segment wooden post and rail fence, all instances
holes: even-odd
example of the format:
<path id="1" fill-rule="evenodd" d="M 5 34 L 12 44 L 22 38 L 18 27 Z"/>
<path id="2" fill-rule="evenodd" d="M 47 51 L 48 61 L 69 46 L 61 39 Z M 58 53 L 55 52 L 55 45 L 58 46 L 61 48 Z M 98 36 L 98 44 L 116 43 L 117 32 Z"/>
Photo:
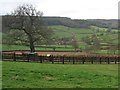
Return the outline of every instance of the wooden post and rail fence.
<path id="1" fill-rule="evenodd" d="M 71 56 L 64 56 L 66 55 L 62 56 L 58 55 L 60 56 L 49 55 L 51 56 L 39 55 L 37 53 L 35 54 L 30 54 L 32 53 L 28 54 L 23 53 L 21 54 L 17 54 L 16 52 L 6 53 L 3 52 L 2 55 L 2 60 L 5 61 L 19 61 L 28 62 L 32 62 L 47 63 L 52 63 L 52 64 L 56 63 L 67 64 L 67 63 L 72 64 L 87 64 L 85 63 L 93 64 L 97 63 L 102 64 L 104 63 L 109 64 L 113 64 L 111 63 L 115 64 L 119 64 L 120 60 L 119 61 L 119 56 L 117 55 L 87 55 Z"/>

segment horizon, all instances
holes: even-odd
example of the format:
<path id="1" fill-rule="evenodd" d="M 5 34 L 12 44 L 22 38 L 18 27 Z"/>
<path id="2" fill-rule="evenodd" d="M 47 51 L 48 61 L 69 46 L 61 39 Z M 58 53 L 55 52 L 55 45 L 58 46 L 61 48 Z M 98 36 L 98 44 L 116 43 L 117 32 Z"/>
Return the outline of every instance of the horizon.
<path id="1" fill-rule="evenodd" d="M 117 19 L 112 18 L 114 19 L 104 19 L 100 18 L 96 19 L 98 18 L 91 19 L 87 18 L 89 19 L 84 19 L 80 18 L 76 19 L 73 19 L 69 17 L 66 17 L 62 16 L 64 17 L 60 16 L 42 16 L 45 17 L 49 17 L 53 18 L 51 17 L 58 18 L 68 18 L 74 20 L 80 20 L 78 19 L 83 20 L 119 20 Z"/>
<path id="2" fill-rule="evenodd" d="M 103 18 L 95 19 L 84 19 L 80 18 L 76 19 L 73 19 L 69 17 L 56 16 L 41 16 L 44 18 L 67 18 L 73 20 L 119 20 L 117 19 L 101 19 Z M 0 17 L 3 16 L 8 16 L 6 15 L 0 15 Z"/>

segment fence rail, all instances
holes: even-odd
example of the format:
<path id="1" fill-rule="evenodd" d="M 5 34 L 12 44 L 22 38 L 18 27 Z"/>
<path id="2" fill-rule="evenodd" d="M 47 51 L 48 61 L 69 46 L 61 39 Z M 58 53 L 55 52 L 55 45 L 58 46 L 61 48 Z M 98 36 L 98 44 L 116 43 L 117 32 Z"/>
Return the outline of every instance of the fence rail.
<path id="1" fill-rule="evenodd" d="M 4 53 L 3 51 L 2 56 L 2 60 L 5 61 L 9 60 L 10 61 L 18 61 L 29 62 L 33 62 L 46 63 L 50 63 L 54 64 L 55 63 L 68 64 L 66 63 L 73 64 L 85 64 L 87 63 L 92 64 L 96 63 L 103 64 L 101 63 L 111 64 L 109 63 L 119 64 L 120 60 L 119 61 L 119 56 L 117 55 L 112 56 L 114 55 L 87 55 L 71 56 L 59 56 L 61 55 L 57 56 L 52 55 L 48 56 L 39 55 L 36 53 L 37 54 L 25 53 L 21 53 L 21 54 L 14 52 L 8 53 Z"/>

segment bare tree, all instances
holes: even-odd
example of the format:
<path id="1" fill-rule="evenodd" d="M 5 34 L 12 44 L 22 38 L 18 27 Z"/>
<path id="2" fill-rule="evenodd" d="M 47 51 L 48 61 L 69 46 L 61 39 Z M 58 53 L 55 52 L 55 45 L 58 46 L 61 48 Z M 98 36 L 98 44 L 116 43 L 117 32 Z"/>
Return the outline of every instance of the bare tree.
<path id="1" fill-rule="evenodd" d="M 29 41 L 30 50 L 31 52 L 35 52 L 35 48 L 34 44 L 37 42 L 39 42 L 39 40 L 45 40 L 47 38 L 48 40 L 48 38 L 51 34 L 51 33 L 49 29 L 45 28 L 45 26 L 44 26 L 41 18 L 43 14 L 42 12 L 36 10 L 36 9 L 33 5 L 25 4 L 21 6 L 19 6 L 12 12 L 10 16 L 13 16 L 9 19 L 11 23 L 9 25 L 10 29 L 23 31 L 27 37 L 28 43 Z M 21 38 L 16 38 L 19 39 Z M 50 33 L 48 33 L 49 31 Z"/>
<path id="2" fill-rule="evenodd" d="M 75 50 L 76 52 L 77 48 L 79 48 L 79 44 L 75 34 L 73 34 L 72 38 L 72 42 L 71 43 L 73 47 Z"/>

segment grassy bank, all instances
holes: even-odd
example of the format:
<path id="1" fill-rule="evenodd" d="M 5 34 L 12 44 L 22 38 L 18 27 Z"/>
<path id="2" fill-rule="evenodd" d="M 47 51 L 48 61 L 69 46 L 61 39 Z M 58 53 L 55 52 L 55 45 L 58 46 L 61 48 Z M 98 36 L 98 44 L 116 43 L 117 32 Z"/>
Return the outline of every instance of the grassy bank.
<path id="1" fill-rule="evenodd" d="M 18 62 L 3 62 L 3 87 L 6 88 L 24 88 L 28 87 L 33 88 L 117 88 L 118 86 L 118 65 L 112 64 L 109 65 L 107 64 L 102 65 L 98 64 L 84 64 L 86 65 L 81 64 L 77 65 L 73 65 L 67 64 L 68 65 L 56 64 L 44 64 L 36 63 Z"/>

